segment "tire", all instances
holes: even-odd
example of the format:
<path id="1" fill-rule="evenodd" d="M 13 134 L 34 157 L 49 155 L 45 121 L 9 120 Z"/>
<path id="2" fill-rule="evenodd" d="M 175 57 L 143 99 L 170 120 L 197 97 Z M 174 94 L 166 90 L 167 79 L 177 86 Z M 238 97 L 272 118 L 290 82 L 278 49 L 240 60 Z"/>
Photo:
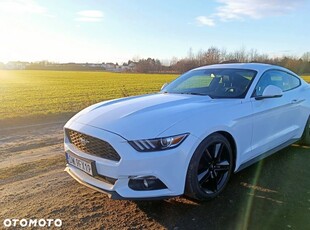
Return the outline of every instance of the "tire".
<path id="1" fill-rule="evenodd" d="M 305 129 L 302 136 L 300 142 L 299 140 L 299 144 L 307 146 L 310 146 L 310 117 L 309 117 L 305 127 Z"/>
<path id="2" fill-rule="evenodd" d="M 203 141 L 201 143 L 195 151 L 192 157 L 188 168 L 185 187 L 185 195 L 196 200 L 200 200 L 200 201 L 213 199 L 221 193 L 227 184 L 233 169 L 233 155 L 231 147 L 229 141 L 221 134 L 216 133 L 209 136 Z"/>

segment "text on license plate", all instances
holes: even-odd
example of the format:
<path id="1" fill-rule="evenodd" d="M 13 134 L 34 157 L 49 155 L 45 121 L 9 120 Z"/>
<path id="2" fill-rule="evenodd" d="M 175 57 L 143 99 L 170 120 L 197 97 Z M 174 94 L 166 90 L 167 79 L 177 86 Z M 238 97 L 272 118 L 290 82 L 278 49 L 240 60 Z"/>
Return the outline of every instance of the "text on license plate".
<path id="1" fill-rule="evenodd" d="M 93 172 L 92 165 L 90 162 L 87 162 L 68 153 L 66 153 L 66 156 L 68 164 L 72 165 L 89 174 L 93 176 Z"/>

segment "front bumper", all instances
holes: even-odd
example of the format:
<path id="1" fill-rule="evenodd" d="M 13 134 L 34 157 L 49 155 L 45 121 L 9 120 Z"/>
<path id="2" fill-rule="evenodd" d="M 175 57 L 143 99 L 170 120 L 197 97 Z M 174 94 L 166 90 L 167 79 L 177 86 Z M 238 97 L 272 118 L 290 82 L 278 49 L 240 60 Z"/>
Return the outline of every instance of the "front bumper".
<path id="1" fill-rule="evenodd" d="M 113 191 L 106 190 L 100 187 L 98 187 L 92 184 L 90 184 L 84 180 L 82 179 L 85 175 L 81 177 L 78 177 L 76 170 L 78 170 L 68 164 L 67 165 L 67 166 L 64 171 L 65 171 L 74 179 L 81 184 L 88 187 L 92 189 L 103 193 L 107 195 L 109 198 L 114 199 L 123 199 L 117 192 Z"/>
<path id="2" fill-rule="evenodd" d="M 65 171 L 69 173 L 72 177 L 80 183 L 95 190 L 105 193 L 112 199 L 141 199 L 170 197 L 182 195 L 184 191 L 187 168 L 192 154 L 196 148 L 195 143 L 198 142 L 197 138 L 191 135 L 178 147 L 170 150 L 155 152 L 138 152 L 128 144 L 127 140 L 117 134 L 90 126 L 74 122 L 72 122 L 64 127 L 98 138 L 107 142 L 114 148 L 121 157 L 120 161 L 113 161 L 105 159 L 92 155 L 83 152 L 78 149 L 65 137 L 64 145 L 66 152 L 71 152 L 79 157 L 95 161 L 96 168 L 98 175 L 115 179 L 115 183 L 110 183 L 99 179 L 90 175 L 71 165 L 67 164 Z M 165 189 L 147 190 L 139 191 L 131 189 L 128 185 L 130 178 L 148 176 L 156 177 L 166 185 Z"/>

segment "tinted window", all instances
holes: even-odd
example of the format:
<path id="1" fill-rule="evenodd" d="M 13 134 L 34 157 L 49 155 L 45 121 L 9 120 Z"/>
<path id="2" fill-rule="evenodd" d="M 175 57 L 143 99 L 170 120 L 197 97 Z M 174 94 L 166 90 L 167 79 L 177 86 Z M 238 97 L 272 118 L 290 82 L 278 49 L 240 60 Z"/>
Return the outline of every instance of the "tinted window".
<path id="1" fill-rule="evenodd" d="M 265 88 L 269 85 L 273 85 L 278 87 L 282 89 L 283 92 L 293 89 L 297 87 L 301 84 L 299 79 L 296 77 L 292 75 L 282 71 L 272 70 L 273 71 L 268 71 L 264 73 L 262 77 L 260 79 L 255 89 L 255 96 L 261 96 Z"/>
<path id="2" fill-rule="evenodd" d="M 167 93 L 194 94 L 207 95 L 213 98 L 243 98 L 246 94 L 250 85 L 256 74 L 256 71 L 251 70 L 237 69 L 230 69 L 222 68 L 220 69 L 205 69 L 190 71 L 184 74 L 174 81 L 167 86 L 163 91 Z"/>

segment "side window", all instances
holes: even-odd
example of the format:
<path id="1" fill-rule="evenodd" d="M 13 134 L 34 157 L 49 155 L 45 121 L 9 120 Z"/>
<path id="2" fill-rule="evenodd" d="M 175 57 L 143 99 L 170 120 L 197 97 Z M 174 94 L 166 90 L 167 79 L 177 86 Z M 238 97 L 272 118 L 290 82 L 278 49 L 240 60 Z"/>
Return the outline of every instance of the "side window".
<path id="1" fill-rule="evenodd" d="M 261 96 L 265 88 L 269 85 L 273 85 L 278 87 L 282 89 L 283 92 L 293 89 L 297 87 L 301 84 L 299 79 L 297 77 L 282 71 L 272 70 L 264 73 L 263 75 L 260 79 L 255 89 L 255 96 Z"/>
<path id="2" fill-rule="evenodd" d="M 255 96 L 262 96 L 262 94 L 264 90 L 267 86 L 271 84 L 271 76 L 270 71 L 266 72 L 261 76 L 261 77 L 259 81 L 256 86 L 255 91 Z"/>
<path id="3" fill-rule="evenodd" d="M 285 72 L 286 77 L 286 81 L 284 83 L 284 87 L 283 91 L 287 91 L 298 87 L 301 83 L 299 79 L 296 77 L 290 74 L 286 73 Z"/>

